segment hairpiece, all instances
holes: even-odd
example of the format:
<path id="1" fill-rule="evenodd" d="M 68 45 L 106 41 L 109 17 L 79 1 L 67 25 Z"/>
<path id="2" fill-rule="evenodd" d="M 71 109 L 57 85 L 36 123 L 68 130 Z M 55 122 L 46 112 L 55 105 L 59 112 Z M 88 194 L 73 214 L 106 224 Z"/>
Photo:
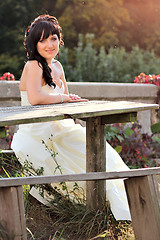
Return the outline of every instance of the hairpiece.
<path id="1" fill-rule="evenodd" d="M 39 16 L 33 20 L 26 30 L 25 36 L 28 36 L 29 33 L 31 28 L 38 22 L 48 21 L 49 22 L 53 22 L 53 24 L 57 26 L 60 32 L 62 32 L 61 26 L 60 28 L 57 18 L 56 20 L 56 17 L 48 15 L 41 15 Z"/>

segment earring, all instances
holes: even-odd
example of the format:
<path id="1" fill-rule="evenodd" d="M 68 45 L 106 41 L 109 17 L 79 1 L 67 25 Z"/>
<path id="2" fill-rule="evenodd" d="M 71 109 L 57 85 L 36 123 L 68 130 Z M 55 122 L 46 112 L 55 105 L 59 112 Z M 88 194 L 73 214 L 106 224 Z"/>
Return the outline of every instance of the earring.
<path id="1" fill-rule="evenodd" d="M 59 56 L 60 56 L 58 51 L 57 57 L 58 55 L 58 59 L 59 61 Z"/>

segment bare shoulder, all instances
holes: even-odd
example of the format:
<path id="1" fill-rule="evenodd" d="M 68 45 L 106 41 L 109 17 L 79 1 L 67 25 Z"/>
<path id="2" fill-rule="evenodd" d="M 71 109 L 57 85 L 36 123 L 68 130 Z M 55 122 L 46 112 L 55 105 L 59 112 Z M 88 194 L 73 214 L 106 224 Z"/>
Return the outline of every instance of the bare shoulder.
<path id="1" fill-rule="evenodd" d="M 37 60 L 30 60 L 32 61 L 27 61 L 25 65 L 24 70 L 29 71 L 36 71 L 34 70 L 38 71 L 42 71 L 42 67 L 40 63 L 39 64 Z"/>
<path id="2" fill-rule="evenodd" d="M 21 91 L 25 91 L 26 90 L 26 86 L 27 82 L 31 84 L 32 84 L 32 80 L 34 79 L 34 82 L 39 81 L 39 78 L 41 82 L 42 76 L 42 69 L 38 63 L 38 61 L 34 60 L 32 61 L 27 61 L 25 65 L 22 73 L 19 87 Z"/>
<path id="3" fill-rule="evenodd" d="M 54 66 L 59 70 L 63 71 L 63 67 L 61 63 L 60 62 L 56 60 L 56 61 L 53 62 Z"/>

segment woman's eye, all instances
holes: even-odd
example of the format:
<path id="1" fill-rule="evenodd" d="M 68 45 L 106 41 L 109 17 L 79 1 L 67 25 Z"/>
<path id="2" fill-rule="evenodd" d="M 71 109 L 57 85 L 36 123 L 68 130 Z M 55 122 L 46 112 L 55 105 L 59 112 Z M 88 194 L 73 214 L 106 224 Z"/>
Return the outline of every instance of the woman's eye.
<path id="1" fill-rule="evenodd" d="M 58 39 L 55 37 L 53 37 L 52 40 L 55 41 Z"/>
<path id="2" fill-rule="evenodd" d="M 44 39 L 40 40 L 38 41 L 40 42 L 44 42 Z"/>

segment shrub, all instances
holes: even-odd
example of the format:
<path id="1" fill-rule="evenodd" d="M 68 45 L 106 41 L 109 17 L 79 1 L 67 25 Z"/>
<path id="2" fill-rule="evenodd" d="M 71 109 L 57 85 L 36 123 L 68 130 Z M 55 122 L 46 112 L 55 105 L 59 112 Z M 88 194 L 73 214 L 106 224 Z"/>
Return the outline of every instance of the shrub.
<path id="1" fill-rule="evenodd" d="M 155 158 L 160 158 L 160 145 L 159 138 L 154 136 L 150 136 L 147 134 L 141 134 L 141 126 L 137 123 L 133 123 L 131 127 L 127 127 L 121 124 L 117 124 L 111 125 L 106 126 L 106 137 L 107 141 L 111 144 L 120 155 L 124 161 L 130 168 L 151 167 L 158 166 L 158 165 L 154 159 Z"/>
<path id="2" fill-rule="evenodd" d="M 131 52 L 127 52 L 123 47 L 119 48 L 115 48 L 111 47 L 107 53 L 103 45 L 99 51 L 95 50 L 93 43 L 94 41 L 94 34 L 87 34 L 84 36 L 80 34 L 79 37 L 78 46 L 70 51 L 66 48 L 64 46 L 60 54 L 60 61 L 64 67 L 68 82 L 69 81 L 76 81 L 80 82 L 84 81 L 89 82 L 133 82 L 134 78 L 141 72 L 145 72 L 147 74 L 159 74 L 160 58 L 156 57 L 153 51 L 143 50 L 136 46 L 133 47 Z"/>
<path id="3" fill-rule="evenodd" d="M 16 55 L 12 56 L 8 53 L 4 54 L 1 54 L 0 57 L 0 75 L 1 75 L 5 72 L 10 72 L 14 74 L 15 77 L 16 75 L 16 80 L 18 80 L 18 78 L 19 78 L 21 74 L 21 70 L 24 63 L 24 58 L 20 58 Z"/>

